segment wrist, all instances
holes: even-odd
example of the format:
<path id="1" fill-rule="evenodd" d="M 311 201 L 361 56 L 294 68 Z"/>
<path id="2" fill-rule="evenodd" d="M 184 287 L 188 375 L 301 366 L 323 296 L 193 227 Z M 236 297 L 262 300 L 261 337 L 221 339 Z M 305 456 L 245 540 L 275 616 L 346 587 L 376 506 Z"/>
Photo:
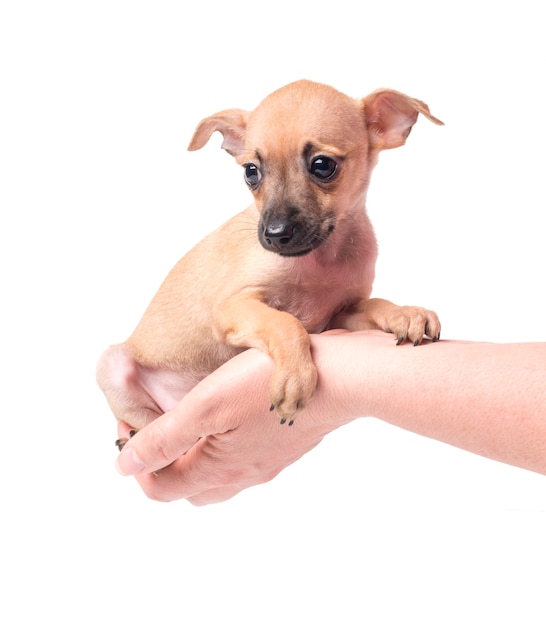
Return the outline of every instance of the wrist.
<path id="1" fill-rule="evenodd" d="M 318 413 L 316 417 L 332 430 L 361 417 L 373 415 L 374 391 L 378 374 L 371 366 L 373 362 L 371 358 L 366 358 L 368 349 L 367 342 L 367 333 L 339 331 L 334 331 L 311 336 L 312 355 L 319 373 L 317 390 L 310 404 L 311 412 Z"/>

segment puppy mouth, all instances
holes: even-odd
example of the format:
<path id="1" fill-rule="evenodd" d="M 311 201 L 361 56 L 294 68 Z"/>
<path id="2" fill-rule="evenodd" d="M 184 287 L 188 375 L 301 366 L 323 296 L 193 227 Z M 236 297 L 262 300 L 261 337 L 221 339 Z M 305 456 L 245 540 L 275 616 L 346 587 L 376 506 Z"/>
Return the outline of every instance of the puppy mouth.
<path id="1" fill-rule="evenodd" d="M 305 256 L 324 243 L 324 242 L 329 235 L 331 231 L 323 235 L 317 235 L 311 238 L 307 245 L 296 249 L 289 249 L 283 248 L 276 250 L 279 255 L 285 257 L 296 257 Z"/>
<path id="2" fill-rule="evenodd" d="M 266 250 L 274 252 L 284 257 L 300 257 L 308 254 L 323 244 L 336 227 L 333 219 L 327 219 L 311 228 L 309 224 L 296 221 L 275 219 L 261 221 L 258 234 L 260 243 Z"/>
<path id="3" fill-rule="evenodd" d="M 280 251 L 278 252 L 279 256 L 286 257 L 299 257 L 304 256 L 308 254 L 314 249 L 316 249 L 314 247 L 310 247 L 310 248 L 295 252 L 284 252 Z"/>

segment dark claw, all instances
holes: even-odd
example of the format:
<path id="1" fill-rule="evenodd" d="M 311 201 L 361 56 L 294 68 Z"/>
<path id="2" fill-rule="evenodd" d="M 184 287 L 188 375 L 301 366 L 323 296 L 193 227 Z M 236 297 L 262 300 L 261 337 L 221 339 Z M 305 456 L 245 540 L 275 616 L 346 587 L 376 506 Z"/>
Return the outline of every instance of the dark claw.
<path id="1" fill-rule="evenodd" d="M 126 443 L 127 443 L 128 439 L 124 438 L 120 438 L 115 441 L 115 444 L 119 451 L 121 451 Z M 129 437 L 131 438 L 135 435 L 137 431 L 133 429 L 132 428 L 129 432 Z"/>
<path id="2" fill-rule="evenodd" d="M 405 337 L 402 336 L 397 338 L 396 344 L 397 346 L 402 344 L 404 342 L 405 338 Z"/>
<path id="3" fill-rule="evenodd" d="M 274 410 L 275 409 L 275 405 L 273 404 L 271 404 L 269 410 L 270 412 Z"/>
<path id="4" fill-rule="evenodd" d="M 420 340 L 415 340 L 413 344 L 414 347 L 418 346 L 420 344 Z"/>
<path id="5" fill-rule="evenodd" d="M 288 426 L 292 426 L 294 424 L 294 420 L 291 420 L 288 425 Z"/>
<path id="6" fill-rule="evenodd" d="M 285 424 L 286 420 L 286 418 L 282 418 L 280 421 L 280 424 L 283 425 Z"/>

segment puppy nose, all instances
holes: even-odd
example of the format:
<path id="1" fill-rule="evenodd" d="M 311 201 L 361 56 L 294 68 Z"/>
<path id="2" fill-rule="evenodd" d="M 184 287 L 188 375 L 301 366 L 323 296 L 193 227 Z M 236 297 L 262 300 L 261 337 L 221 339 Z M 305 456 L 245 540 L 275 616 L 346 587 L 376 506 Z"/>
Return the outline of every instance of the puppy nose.
<path id="1" fill-rule="evenodd" d="M 263 236 L 268 245 L 277 246 L 277 247 L 287 245 L 291 240 L 294 234 L 294 227 L 292 223 L 288 221 L 278 220 L 272 220 L 264 227 Z"/>

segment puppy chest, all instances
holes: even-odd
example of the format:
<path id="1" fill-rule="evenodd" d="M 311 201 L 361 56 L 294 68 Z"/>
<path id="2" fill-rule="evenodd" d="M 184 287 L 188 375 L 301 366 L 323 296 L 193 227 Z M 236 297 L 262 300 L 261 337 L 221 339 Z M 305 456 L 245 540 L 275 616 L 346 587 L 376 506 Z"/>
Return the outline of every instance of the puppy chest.
<path id="1" fill-rule="evenodd" d="M 266 303 L 273 308 L 290 313 L 300 320 L 307 331 L 311 333 L 321 332 L 327 327 L 330 320 L 345 304 L 347 294 L 345 289 L 335 285 L 326 286 L 322 285 L 312 287 L 293 284 L 288 284 L 283 287 L 277 288 L 266 294 Z"/>

